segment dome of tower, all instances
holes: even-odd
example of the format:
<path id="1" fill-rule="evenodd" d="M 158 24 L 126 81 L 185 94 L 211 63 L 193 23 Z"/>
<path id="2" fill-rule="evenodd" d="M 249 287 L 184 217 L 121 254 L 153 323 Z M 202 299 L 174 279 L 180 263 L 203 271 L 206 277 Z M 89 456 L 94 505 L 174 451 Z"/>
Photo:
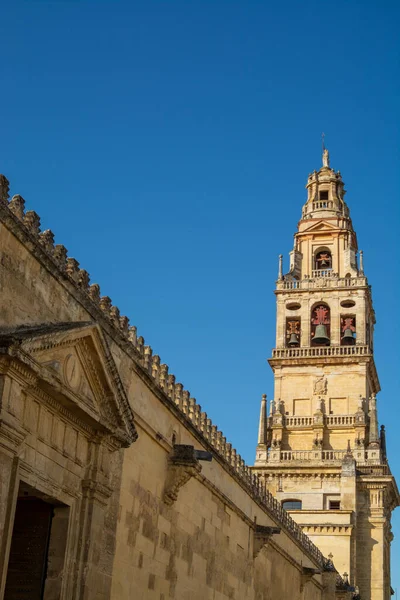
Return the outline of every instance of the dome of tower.
<path id="1" fill-rule="evenodd" d="M 323 218 L 335 216 L 349 217 L 349 210 L 344 200 L 345 191 L 343 182 L 340 171 L 336 171 L 330 167 L 329 154 L 328 150 L 324 148 L 322 158 L 322 166 L 318 171 L 314 171 L 309 175 L 306 187 L 308 193 L 307 200 L 302 211 L 302 219 Z"/>

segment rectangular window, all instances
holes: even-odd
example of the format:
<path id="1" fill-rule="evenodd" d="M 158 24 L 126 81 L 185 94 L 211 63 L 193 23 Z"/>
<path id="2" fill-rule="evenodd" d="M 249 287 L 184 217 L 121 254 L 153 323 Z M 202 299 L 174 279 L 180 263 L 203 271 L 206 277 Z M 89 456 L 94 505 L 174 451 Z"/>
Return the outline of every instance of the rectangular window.
<path id="1" fill-rule="evenodd" d="M 322 200 L 328 200 L 329 194 L 329 192 L 327 191 L 320 191 L 319 195 L 319 199 Z"/>
<path id="2" fill-rule="evenodd" d="M 340 510 L 340 501 L 336 500 L 330 500 L 329 503 L 329 510 Z"/>

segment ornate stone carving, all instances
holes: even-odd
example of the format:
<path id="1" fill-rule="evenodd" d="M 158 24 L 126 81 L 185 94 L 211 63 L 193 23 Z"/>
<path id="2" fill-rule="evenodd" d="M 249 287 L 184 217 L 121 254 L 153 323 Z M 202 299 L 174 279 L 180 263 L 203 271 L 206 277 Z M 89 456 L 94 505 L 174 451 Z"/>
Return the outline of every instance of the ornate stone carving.
<path id="1" fill-rule="evenodd" d="M 330 164 L 329 151 L 325 148 L 324 148 L 322 157 L 322 161 L 323 167 L 328 167 L 329 169 Z"/>
<path id="2" fill-rule="evenodd" d="M 314 382 L 314 395 L 326 395 L 327 393 L 327 380 L 326 378 L 323 374 L 321 377 L 317 377 Z"/>

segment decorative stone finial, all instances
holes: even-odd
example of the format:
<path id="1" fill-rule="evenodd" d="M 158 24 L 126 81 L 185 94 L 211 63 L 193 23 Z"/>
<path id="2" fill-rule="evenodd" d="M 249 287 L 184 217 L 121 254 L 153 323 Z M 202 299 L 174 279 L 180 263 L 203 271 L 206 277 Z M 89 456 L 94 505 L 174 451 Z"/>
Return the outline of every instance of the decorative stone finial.
<path id="1" fill-rule="evenodd" d="M 363 252 L 361 249 L 359 252 L 359 273 L 360 275 L 364 275 L 364 269 L 363 256 Z"/>
<path id="2" fill-rule="evenodd" d="M 121 316 L 119 320 L 119 323 L 121 331 L 126 335 L 128 335 L 129 329 L 129 318 L 126 316 Z"/>
<path id="3" fill-rule="evenodd" d="M 48 253 L 52 254 L 54 249 L 54 236 L 53 232 L 49 229 L 48 229 L 43 232 L 39 234 L 39 241 L 43 247 Z"/>
<path id="4" fill-rule="evenodd" d="M 24 223 L 28 230 L 34 235 L 38 235 L 40 231 L 40 218 L 38 214 L 34 211 L 27 211 L 24 217 Z"/>
<path id="5" fill-rule="evenodd" d="M 88 293 L 90 297 L 94 303 L 99 304 L 100 302 L 100 287 L 98 284 L 94 283 L 95 284 L 90 285 L 88 292 Z"/>
<path id="6" fill-rule="evenodd" d="M 137 330 L 136 326 L 130 326 L 129 329 L 128 337 L 129 341 L 135 345 L 136 345 L 137 337 Z"/>
<path id="7" fill-rule="evenodd" d="M 89 274 L 85 269 L 81 269 L 78 271 L 77 280 L 78 284 L 82 289 L 86 290 L 89 288 L 90 278 Z"/>
<path id="8" fill-rule="evenodd" d="M 281 253 L 279 256 L 278 277 L 278 279 L 280 282 L 283 278 L 283 256 Z"/>
<path id="9" fill-rule="evenodd" d="M 110 310 L 112 305 L 111 298 L 107 296 L 102 296 L 100 299 L 100 307 L 105 313 L 109 313 Z"/>
<path id="10" fill-rule="evenodd" d="M 378 416 L 377 415 L 377 404 L 376 395 L 377 394 L 373 393 L 370 398 L 369 426 L 369 445 L 374 447 L 378 447 L 379 445 Z"/>
<path id="11" fill-rule="evenodd" d="M 13 214 L 23 222 L 25 203 L 25 201 L 22 196 L 18 195 L 14 195 L 11 200 L 9 204 L 9 207 Z"/>
<path id="12" fill-rule="evenodd" d="M 57 244 L 54 248 L 53 255 L 54 258 L 62 269 L 64 269 L 66 264 L 67 256 L 67 250 L 65 246 L 61 244 Z"/>
<path id="13" fill-rule="evenodd" d="M 267 395 L 263 393 L 261 401 L 260 416 L 259 425 L 258 440 L 258 444 L 266 444 L 267 440 L 267 396 Z"/>

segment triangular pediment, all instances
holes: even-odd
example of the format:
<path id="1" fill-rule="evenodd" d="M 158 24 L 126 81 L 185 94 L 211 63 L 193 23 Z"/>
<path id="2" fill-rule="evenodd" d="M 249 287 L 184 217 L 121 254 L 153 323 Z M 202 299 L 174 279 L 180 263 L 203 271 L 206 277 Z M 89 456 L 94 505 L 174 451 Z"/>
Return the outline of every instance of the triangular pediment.
<path id="1" fill-rule="evenodd" d="M 321 233 L 325 232 L 329 233 L 332 232 L 337 231 L 338 227 L 327 221 L 323 220 L 312 224 L 308 227 L 306 227 L 302 229 L 302 233 Z"/>
<path id="2" fill-rule="evenodd" d="M 114 361 L 104 336 L 98 326 L 90 323 L 61 323 L 19 327 L 11 335 L 18 339 L 20 349 L 33 360 L 39 371 L 38 375 L 43 389 L 79 414 L 84 420 L 88 420 L 96 429 L 112 435 L 127 446 L 137 438 L 133 420 L 133 415 Z"/>

